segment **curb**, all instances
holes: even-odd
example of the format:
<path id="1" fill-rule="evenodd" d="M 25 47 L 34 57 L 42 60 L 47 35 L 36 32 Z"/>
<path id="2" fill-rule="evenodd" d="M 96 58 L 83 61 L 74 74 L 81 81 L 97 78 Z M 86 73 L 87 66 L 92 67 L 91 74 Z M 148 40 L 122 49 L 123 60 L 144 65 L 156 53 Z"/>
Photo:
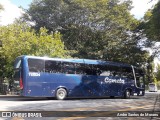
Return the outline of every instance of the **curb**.
<path id="1" fill-rule="evenodd" d="M 22 97 L 18 95 L 0 95 L 0 98 L 4 98 L 15 97 Z"/>

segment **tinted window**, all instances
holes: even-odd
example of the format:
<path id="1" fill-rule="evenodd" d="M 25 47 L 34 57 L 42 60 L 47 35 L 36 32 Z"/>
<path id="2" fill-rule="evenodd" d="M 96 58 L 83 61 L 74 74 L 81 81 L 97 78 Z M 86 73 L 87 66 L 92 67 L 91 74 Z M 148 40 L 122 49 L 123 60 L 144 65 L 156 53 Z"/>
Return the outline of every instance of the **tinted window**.
<path id="1" fill-rule="evenodd" d="M 142 85 L 144 82 L 144 76 L 142 75 L 142 71 L 140 69 L 136 69 L 135 67 L 135 71 L 136 81 L 138 87 L 142 87 Z"/>
<path id="2" fill-rule="evenodd" d="M 92 66 L 92 64 L 86 64 L 85 66 L 84 73 L 87 75 L 93 75 Z"/>
<path id="3" fill-rule="evenodd" d="M 120 76 L 120 67 L 116 66 L 108 65 L 93 65 L 93 69 L 94 73 L 98 74 L 96 75 L 105 76 Z"/>
<path id="4" fill-rule="evenodd" d="M 44 70 L 44 60 L 38 59 L 28 59 L 28 64 L 30 73 L 31 72 L 44 72 L 45 68 Z"/>
<path id="5" fill-rule="evenodd" d="M 103 76 L 110 76 L 111 74 L 111 70 L 110 72 L 109 66 L 103 65 L 98 65 L 96 69 L 98 70 L 96 70 L 98 75 Z"/>
<path id="6" fill-rule="evenodd" d="M 134 79 L 133 72 L 131 67 L 122 67 L 122 73 L 121 73 L 123 78 L 125 78 Z"/>
<path id="7" fill-rule="evenodd" d="M 92 72 L 93 70 L 93 75 L 107 76 L 109 76 L 109 72 L 110 73 L 107 66 L 103 65 L 93 65 Z"/>
<path id="8" fill-rule="evenodd" d="M 88 75 L 92 75 L 105 76 L 120 76 L 120 67 L 116 66 L 106 65 L 98 65 L 92 64 L 94 65 L 88 64 L 90 65 L 86 65 L 85 69 L 85 73 Z"/>
<path id="9" fill-rule="evenodd" d="M 62 62 L 62 73 L 67 74 L 75 74 L 75 63 L 67 62 Z"/>
<path id="10" fill-rule="evenodd" d="M 84 74 L 85 66 L 86 65 L 81 63 L 77 63 L 75 64 L 76 74 Z"/>
<path id="11" fill-rule="evenodd" d="M 108 67 L 110 71 L 110 76 L 119 77 L 121 76 L 121 70 L 119 66 L 116 66 L 108 65 Z"/>
<path id="12" fill-rule="evenodd" d="M 17 59 L 16 60 L 14 66 L 15 69 L 17 69 L 21 67 L 21 58 Z"/>
<path id="13" fill-rule="evenodd" d="M 61 73 L 61 62 L 59 61 L 55 61 L 47 60 L 49 61 L 45 61 L 45 72 L 52 73 Z"/>

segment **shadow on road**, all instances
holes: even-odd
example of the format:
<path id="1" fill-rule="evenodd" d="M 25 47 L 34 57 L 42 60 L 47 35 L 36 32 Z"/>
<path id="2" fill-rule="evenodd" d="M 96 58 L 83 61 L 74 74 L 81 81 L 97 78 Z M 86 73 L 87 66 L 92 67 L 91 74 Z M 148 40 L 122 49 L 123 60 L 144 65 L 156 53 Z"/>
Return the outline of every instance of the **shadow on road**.
<path id="1" fill-rule="evenodd" d="M 0 100 L 7 101 L 43 101 L 48 100 L 48 101 L 52 100 L 55 101 L 59 101 L 54 98 L 40 97 L 29 97 L 15 96 L 6 96 L 8 95 L 4 96 L 5 95 L 1 96 L 0 95 Z M 102 97 L 96 98 L 98 97 L 94 98 L 96 97 L 89 98 L 83 97 L 79 98 L 75 97 L 77 98 L 67 98 L 64 100 L 68 101 L 73 100 L 77 101 L 75 100 L 90 100 L 94 99 L 92 100 L 100 99 L 98 100 L 103 99 L 109 100 L 112 99 L 124 99 L 120 97 L 109 98 L 111 97 Z M 144 97 L 141 97 L 133 96 L 129 99 L 144 99 Z"/>
<path id="2" fill-rule="evenodd" d="M 15 96 L 0 96 L 0 100 L 9 101 L 40 101 L 47 100 L 47 98 L 43 97 L 29 97 Z"/>

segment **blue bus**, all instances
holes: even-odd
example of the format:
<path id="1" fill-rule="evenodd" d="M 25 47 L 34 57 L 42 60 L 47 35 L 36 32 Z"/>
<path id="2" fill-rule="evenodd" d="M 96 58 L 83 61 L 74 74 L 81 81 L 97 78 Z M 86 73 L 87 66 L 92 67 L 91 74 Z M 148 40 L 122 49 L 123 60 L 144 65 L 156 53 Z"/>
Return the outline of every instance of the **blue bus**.
<path id="1" fill-rule="evenodd" d="M 129 98 L 134 95 L 143 96 L 145 93 L 144 75 L 141 69 L 139 69 L 131 65 L 119 63 L 108 61 L 95 60 L 83 59 L 67 59 L 53 58 L 43 57 L 29 56 L 23 55 L 25 56 L 20 56 L 16 58 L 14 66 L 15 73 L 14 80 L 19 83 L 20 95 L 24 96 L 37 97 L 45 97 L 49 98 L 54 97 L 59 100 L 63 100 L 67 97 L 103 97 L 107 96 L 111 97 L 120 96 L 124 98 Z"/>

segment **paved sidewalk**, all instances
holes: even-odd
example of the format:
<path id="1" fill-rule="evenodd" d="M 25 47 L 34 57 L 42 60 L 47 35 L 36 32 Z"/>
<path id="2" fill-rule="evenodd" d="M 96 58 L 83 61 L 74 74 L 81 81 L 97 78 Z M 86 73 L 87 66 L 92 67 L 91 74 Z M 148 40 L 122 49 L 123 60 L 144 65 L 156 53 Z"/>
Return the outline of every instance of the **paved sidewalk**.
<path id="1" fill-rule="evenodd" d="M 12 95 L 8 94 L 6 95 L 0 95 L 0 98 L 4 98 L 13 97 L 22 97 L 18 95 Z"/>
<path id="2" fill-rule="evenodd" d="M 155 103 L 154 111 L 159 111 L 160 113 L 160 93 L 156 95 L 158 96 L 157 97 Z"/>
<path id="3" fill-rule="evenodd" d="M 158 93 L 155 101 L 154 108 L 152 112 L 154 113 L 152 114 L 158 114 L 158 116 L 160 116 L 160 93 Z M 152 118 L 149 120 L 160 120 L 160 117 L 150 117 Z"/>

